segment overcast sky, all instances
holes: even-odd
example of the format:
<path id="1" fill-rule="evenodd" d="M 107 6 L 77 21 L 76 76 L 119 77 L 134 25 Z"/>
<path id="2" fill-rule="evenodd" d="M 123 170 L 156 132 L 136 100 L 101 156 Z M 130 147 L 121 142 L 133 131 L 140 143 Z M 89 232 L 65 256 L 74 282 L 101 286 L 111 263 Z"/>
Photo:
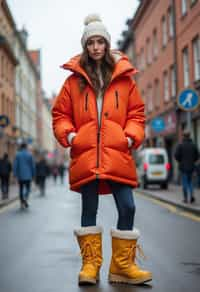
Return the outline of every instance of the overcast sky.
<path id="1" fill-rule="evenodd" d="M 125 23 L 127 19 L 133 16 L 138 5 L 138 0 L 97 0 L 99 1 L 91 0 L 18 0 L 7 0 L 18 29 L 21 29 L 24 25 L 29 34 L 28 43 L 28 49 L 34 49 L 41 48 L 42 58 L 42 74 L 43 88 L 49 96 L 53 91 L 57 93 L 65 79 L 68 76 L 67 72 L 59 68 L 60 65 L 64 63 L 73 56 L 81 52 L 81 48 L 80 41 L 84 25 L 83 26 L 84 17 L 91 13 L 98 13 L 109 31 L 112 39 L 112 48 L 116 48 L 116 43 L 121 37 L 121 33 L 126 27 Z"/>

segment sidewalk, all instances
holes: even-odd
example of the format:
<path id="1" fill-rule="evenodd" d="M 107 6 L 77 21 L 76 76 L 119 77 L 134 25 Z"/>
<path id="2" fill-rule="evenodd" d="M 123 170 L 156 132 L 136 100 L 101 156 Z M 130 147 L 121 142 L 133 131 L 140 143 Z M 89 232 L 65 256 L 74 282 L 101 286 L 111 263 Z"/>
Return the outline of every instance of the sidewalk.
<path id="1" fill-rule="evenodd" d="M 19 188 L 17 183 L 10 185 L 9 198 L 7 199 L 2 200 L 2 196 L 0 192 L 0 208 L 1 208 L 7 205 L 16 200 L 18 200 L 19 194 L 18 196 L 19 192 Z M 38 189 L 34 182 L 32 182 L 31 187 L 31 193 L 33 194 Z M 50 177 L 50 179 L 47 179 L 46 184 L 46 188 L 48 188 L 52 183 L 53 185 L 53 181 Z"/>
<path id="2" fill-rule="evenodd" d="M 159 200 L 173 205 L 180 208 L 198 215 L 200 215 L 200 189 L 195 189 L 194 191 L 194 195 L 196 200 L 195 203 L 187 203 L 187 204 L 182 202 L 182 187 L 177 185 L 171 184 L 170 183 L 168 190 L 161 190 L 159 187 L 155 186 L 151 186 L 146 190 L 145 190 L 138 188 L 137 191 L 138 192 L 150 197 L 155 198 Z"/>
<path id="3" fill-rule="evenodd" d="M 16 184 L 12 184 L 11 186 L 10 184 L 9 198 L 7 199 L 2 200 L 2 195 L 0 195 L 0 208 L 7 205 L 12 202 L 18 198 L 18 185 Z"/>

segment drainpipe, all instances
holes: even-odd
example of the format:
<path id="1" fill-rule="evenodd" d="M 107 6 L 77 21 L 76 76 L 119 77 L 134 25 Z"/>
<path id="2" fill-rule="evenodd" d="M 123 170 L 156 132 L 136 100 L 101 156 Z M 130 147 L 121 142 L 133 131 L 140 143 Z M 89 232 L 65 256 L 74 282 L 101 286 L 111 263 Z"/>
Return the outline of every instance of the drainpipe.
<path id="1" fill-rule="evenodd" d="M 173 49 L 174 53 L 174 66 L 175 70 L 176 92 L 176 98 L 177 98 L 179 91 L 178 73 L 178 66 L 177 49 L 178 51 L 177 44 L 177 38 L 176 15 L 176 5 L 177 1 L 176 0 L 172 0 L 172 6 L 173 18 L 174 36 L 174 43 L 173 41 L 174 47 Z M 180 110 L 177 106 L 176 99 L 174 102 L 176 112 L 177 124 L 178 125 L 176 135 L 178 137 L 178 141 L 180 141 L 181 136 L 181 132 L 180 115 Z"/>

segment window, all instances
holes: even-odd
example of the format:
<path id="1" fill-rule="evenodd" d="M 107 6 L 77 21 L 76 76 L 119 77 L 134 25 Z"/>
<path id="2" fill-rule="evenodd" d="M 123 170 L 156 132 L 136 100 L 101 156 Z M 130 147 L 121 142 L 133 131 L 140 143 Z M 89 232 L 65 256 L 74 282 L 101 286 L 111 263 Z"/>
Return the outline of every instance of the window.
<path id="1" fill-rule="evenodd" d="M 182 0 L 181 3 L 181 11 L 183 17 L 187 12 L 187 0 Z"/>
<path id="2" fill-rule="evenodd" d="M 3 97 L 4 99 L 3 93 L 0 97 L 0 113 L 3 114 Z"/>
<path id="3" fill-rule="evenodd" d="M 156 28 L 153 32 L 153 37 L 152 48 L 153 56 L 154 58 L 158 56 L 158 46 L 157 33 Z"/>
<path id="4" fill-rule="evenodd" d="M 184 77 L 183 75 L 184 79 L 184 87 L 188 87 L 190 82 L 189 77 L 189 59 L 188 48 L 186 47 L 183 51 L 182 53 L 183 57 L 183 71 Z"/>
<path id="5" fill-rule="evenodd" d="M 145 61 L 144 48 L 142 48 L 141 51 L 141 62 L 140 60 L 141 69 L 144 70 L 145 68 Z"/>
<path id="6" fill-rule="evenodd" d="M 6 95 L 2 94 L 2 114 L 6 114 L 5 101 L 5 96 Z"/>
<path id="7" fill-rule="evenodd" d="M 146 98 L 144 90 L 142 90 L 141 95 L 142 98 L 145 106 L 145 110 L 144 108 L 145 111 L 145 115 L 147 111 L 147 109 Z"/>
<path id="8" fill-rule="evenodd" d="M 167 25 L 165 16 L 163 16 L 162 21 L 162 43 L 163 47 L 165 47 L 167 43 Z"/>
<path id="9" fill-rule="evenodd" d="M 166 70 L 163 75 L 164 87 L 164 101 L 167 101 L 165 102 L 169 101 L 169 88 L 168 75 Z"/>
<path id="10" fill-rule="evenodd" d="M 151 154 L 149 157 L 149 163 L 152 164 L 164 164 L 164 156 L 160 154 Z"/>
<path id="11" fill-rule="evenodd" d="M 176 77 L 175 70 L 175 66 L 173 66 L 175 65 L 171 66 L 170 70 L 170 74 L 171 88 L 171 96 L 174 97 L 176 96 Z"/>
<path id="12" fill-rule="evenodd" d="M 198 0 L 191 0 L 191 6 L 193 6 L 197 1 Z"/>
<path id="13" fill-rule="evenodd" d="M 173 15 L 173 11 L 171 7 L 170 7 L 168 11 L 168 15 L 169 29 L 169 35 L 172 39 L 174 36 L 174 26 Z"/>
<path id="14" fill-rule="evenodd" d="M 3 79 L 4 75 L 4 58 L 5 57 L 1 56 L 1 76 Z"/>
<path id="15" fill-rule="evenodd" d="M 200 80 L 200 38 L 198 37 L 194 39 L 193 44 L 193 54 L 194 70 L 194 79 L 195 81 Z"/>
<path id="16" fill-rule="evenodd" d="M 151 64 L 152 59 L 151 52 L 151 47 L 150 40 L 149 37 L 146 41 L 146 52 L 147 64 Z"/>
<path id="17" fill-rule="evenodd" d="M 147 92 L 147 108 L 148 112 L 152 112 L 153 110 L 153 101 L 152 88 L 153 87 L 149 86 Z"/>
<path id="18" fill-rule="evenodd" d="M 154 90 L 155 104 L 156 108 L 159 108 L 160 104 L 160 87 L 159 80 L 155 80 L 154 86 L 155 84 Z"/>

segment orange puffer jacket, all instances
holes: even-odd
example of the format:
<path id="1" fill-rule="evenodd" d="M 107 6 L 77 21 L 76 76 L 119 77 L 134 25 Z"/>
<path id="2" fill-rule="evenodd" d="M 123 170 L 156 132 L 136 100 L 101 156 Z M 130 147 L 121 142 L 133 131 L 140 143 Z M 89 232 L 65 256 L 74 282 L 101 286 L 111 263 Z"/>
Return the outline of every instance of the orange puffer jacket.
<path id="1" fill-rule="evenodd" d="M 115 59 L 117 54 L 118 59 L 109 85 L 104 94 L 103 99 L 100 126 L 98 122 L 98 114 L 96 97 L 91 82 L 86 73 L 79 65 L 80 56 L 76 56 L 61 67 L 70 70 L 74 73 L 67 78 L 59 94 L 56 99 L 52 109 L 53 123 L 53 128 L 55 136 L 63 147 L 69 147 L 67 137 L 70 132 L 76 132 L 76 136 L 73 140 L 70 154 L 71 160 L 69 173 L 71 190 L 79 192 L 81 186 L 95 179 L 99 179 L 99 194 L 103 194 L 110 193 L 109 187 L 105 180 L 111 180 L 129 185 L 133 187 L 137 187 L 137 180 L 135 163 L 131 154 L 131 150 L 128 146 L 127 137 L 130 137 L 134 142 L 132 147 L 137 148 L 142 142 L 144 138 L 144 124 L 145 120 L 144 113 L 144 104 L 141 98 L 135 83 L 132 79 L 132 75 L 137 72 L 130 63 L 125 55 L 115 52 Z M 83 92 L 80 92 L 79 85 L 79 78 L 80 74 L 85 77 L 88 83 Z"/>

